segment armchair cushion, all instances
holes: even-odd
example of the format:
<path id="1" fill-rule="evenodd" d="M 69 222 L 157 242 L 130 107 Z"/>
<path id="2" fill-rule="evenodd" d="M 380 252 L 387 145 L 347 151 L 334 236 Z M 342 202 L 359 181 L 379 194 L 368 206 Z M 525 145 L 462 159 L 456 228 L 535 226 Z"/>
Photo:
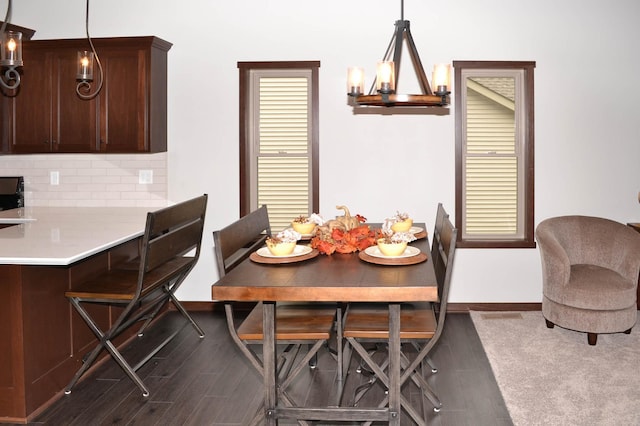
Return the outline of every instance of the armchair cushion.
<path id="1" fill-rule="evenodd" d="M 584 309 L 605 310 L 616 310 L 626 308 L 635 304 L 637 281 L 627 279 L 615 271 L 595 265 L 572 265 L 569 281 L 562 291 L 551 289 L 547 292 L 547 297 L 565 305 Z"/>

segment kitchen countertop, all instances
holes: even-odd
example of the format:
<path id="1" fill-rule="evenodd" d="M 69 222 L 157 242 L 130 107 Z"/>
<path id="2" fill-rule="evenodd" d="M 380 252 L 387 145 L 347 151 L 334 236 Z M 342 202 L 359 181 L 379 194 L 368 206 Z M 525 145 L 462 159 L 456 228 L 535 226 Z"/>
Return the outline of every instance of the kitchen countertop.
<path id="1" fill-rule="evenodd" d="M 0 224 L 17 224 L 0 229 L 0 264 L 41 265 L 68 265 L 142 235 L 145 227 L 147 213 L 158 208 L 140 207 L 26 207 L 17 209 L 0 211 Z"/>

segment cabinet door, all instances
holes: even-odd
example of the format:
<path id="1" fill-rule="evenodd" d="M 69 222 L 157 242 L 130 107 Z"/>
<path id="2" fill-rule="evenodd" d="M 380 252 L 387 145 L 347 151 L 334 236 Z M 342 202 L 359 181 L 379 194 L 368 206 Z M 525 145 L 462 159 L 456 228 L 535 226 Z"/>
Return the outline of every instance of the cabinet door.
<path id="1" fill-rule="evenodd" d="M 11 102 L 11 98 L 0 93 L 0 154 L 11 153 L 11 133 L 12 123 Z"/>
<path id="2" fill-rule="evenodd" d="M 13 117 L 15 128 L 12 144 L 12 151 L 17 153 L 44 152 L 50 152 L 54 142 L 51 136 L 52 98 L 52 90 L 50 69 L 51 65 L 50 58 L 45 52 L 37 51 L 24 51 L 24 61 L 29 64 L 23 67 L 23 73 L 17 95 L 14 99 L 14 113 Z"/>
<path id="3" fill-rule="evenodd" d="M 98 150 L 99 130 L 97 119 L 97 98 L 86 100 L 81 99 L 76 93 L 77 49 L 69 49 L 53 53 L 52 66 L 54 107 L 53 108 L 53 124 L 52 128 L 54 139 L 53 151 L 61 152 L 90 152 Z M 97 86 L 99 76 L 92 85 L 93 92 Z M 96 68 L 94 76 L 99 74 Z"/>
<path id="4" fill-rule="evenodd" d="M 97 100 L 83 100 L 76 95 L 76 69 L 77 51 L 73 49 L 64 49 L 52 52 L 34 49 L 25 51 L 25 60 L 24 73 L 18 93 L 15 97 L 15 110 L 13 118 L 15 125 L 12 151 L 18 153 L 59 152 L 89 152 L 97 150 L 99 129 L 97 119 Z"/>
<path id="5" fill-rule="evenodd" d="M 110 152 L 144 152 L 148 150 L 146 117 L 148 116 L 146 95 L 148 82 L 147 81 L 146 63 L 143 51 L 133 50 L 124 50 L 116 51 L 104 50 L 101 57 L 105 71 L 105 83 L 100 94 L 101 102 L 100 108 L 101 132 L 101 151 Z"/>

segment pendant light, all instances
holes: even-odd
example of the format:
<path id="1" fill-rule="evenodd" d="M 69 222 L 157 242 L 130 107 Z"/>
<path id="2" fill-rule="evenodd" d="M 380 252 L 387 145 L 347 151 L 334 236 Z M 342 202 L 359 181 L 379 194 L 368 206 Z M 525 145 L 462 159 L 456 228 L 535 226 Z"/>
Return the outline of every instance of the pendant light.
<path id="1" fill-rule="evenodd" d="M 378 62 L 376 78 L 368 94 L 364 94 L 364 70 L 359 67 L 348 68 L 347 90 L 351 106 L 406 107 L 440 107 L 449 105 L 451 67 L 447 64 L 439 64 L 435 66 L 432 79 L 433 91 L 425 73 L 410 30 L 410 22 L 404 19 L 404 0 L 401 0 L 401 19 L 395 22 L 395 30 L 382 61 Z M 406 42 L 422 92 L 421 94 L 400 94 L 396 93 L 402 54 L 403 42 Z"/>
<path id="2" fill-rule="evenodd" d="M 77 72 L 76 79 L 78 83 L 76 87 L 76 92 L 79 97 L 84 100 L 89 100 L 95 98 L 102 89 L 104 77 L 103 68 L 89 33 L 89 0 L 86 0 L 86 19 L 85 23 L 86 29 L 86 36 L 91 50 L 82 50 L 77 52 Z M 93 93 L 91 85 L 93 81 L 94 62 L 98 65 L 99 73 L 99 81 L 96 89 Z"/>
<path id="3" fill-rule="evenodd" d="M 0 78 L 0 85 L 6 89 L 11 90 L 16 89 L 20 84 L 20 72 L 16 69 L 23 66 L 22 53 L 22 33 L 14 31 L 6 31 L 7 24 L 10 22 L 12 6 L 12 0 L 9 0 L 5 18 L 0 29 L 0 67 L 2 71 Z"/>

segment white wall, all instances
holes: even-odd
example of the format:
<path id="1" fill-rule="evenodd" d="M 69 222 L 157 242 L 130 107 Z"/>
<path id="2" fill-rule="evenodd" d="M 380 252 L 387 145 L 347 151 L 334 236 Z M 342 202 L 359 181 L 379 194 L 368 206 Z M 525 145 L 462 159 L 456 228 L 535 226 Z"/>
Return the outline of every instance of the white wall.
<path id="1" fill-rule="evenodd" d="M 345 85 L 347 66 L 364 65 L 370 80 L 375 62 L 382 57 L 400 14 L 400 3 L 382 0 L 318 1 L 280 0 L 192 1 L 146 0 L 95 0 L 91 2 L 91 35 L 95 37 L 143 35 L 156 35 L 175 44 L 169 53 L 169 198 L 175 202 L 207 191 L 210 199 L 203 259 L 179 294 L 183 300 L 209 300 L 210 286 L 217 278 L 211 247 L 211 231 L 227 224 L 238 217 L 238 61 L 285 60 L 320 60 L 320 214 L 332 216 L 335 204 L 345 204 L 371 221 L 378 221 L 400 209 L 431 226 L 439 200 L 454 215 L 454 108 L 445 116 L 354 115 L 346 104 Z M 636 0 L 581 0 L 514 2 L 510 0 L 461 0 L 446 2 L 406 0 L 404 18 L 410 20 L 412 33 L 428 73 L 434 63 L 458 60 L 536 60 L 535 82 L 536 128 L 536 223 L 549 216 L 572 213 L 603 216 L 623 222 L 640 219 L 637 195 L 640 188 L 640 56 L 636 45 L 640 37 L 640 3 Z M 541 284 L 539 255 L 536 249 L 502 250 L 459 249 L 451 294 L 452 302 L 540 302 Z M 36 29 L 35 38 L 76 38 L 84 36 L 84 1 L 22 0 L 14 3 L 13 23 Z M 411 83 L 407 56 L 400 86 Z M 376 172 L 383 168 L 396 177 L 391 181 Z"/>

